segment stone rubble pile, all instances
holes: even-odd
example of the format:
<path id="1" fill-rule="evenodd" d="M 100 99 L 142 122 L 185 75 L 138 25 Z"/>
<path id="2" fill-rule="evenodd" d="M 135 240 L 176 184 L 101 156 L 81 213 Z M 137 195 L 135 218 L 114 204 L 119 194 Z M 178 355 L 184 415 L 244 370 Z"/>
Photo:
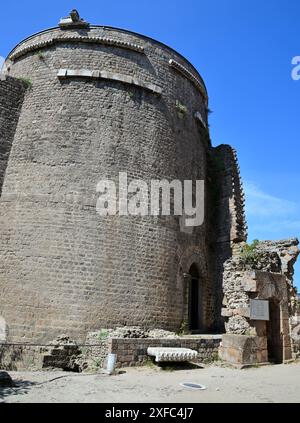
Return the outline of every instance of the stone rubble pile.
<path id="1" fill-rule="evenodd" d="M 86 368 L 87 364 L 84 359 L 80 348 L 75 342 L 65 335 L 61 335 L 54 340 L 49 343 L 49 346 L 40 348 L 40 351 L 43 356 L 43 368 L 58 368 L 69 371 L 80 372 Z"/>
<path id="2" fill-rule="evenodd" d="M 122 327 L 118 327 L 114 329 L 102 329 L 97 332 L 93 332 L 89 334 L 89 341 L 91 337 L 95 339 L 108 338 L 140 338 L 138 339 L 147 338 L 179 338 L 174 332 L 166 331 L 168 330 L 159 329 L 145 330 L 138 326 L 124 326 Z"/>

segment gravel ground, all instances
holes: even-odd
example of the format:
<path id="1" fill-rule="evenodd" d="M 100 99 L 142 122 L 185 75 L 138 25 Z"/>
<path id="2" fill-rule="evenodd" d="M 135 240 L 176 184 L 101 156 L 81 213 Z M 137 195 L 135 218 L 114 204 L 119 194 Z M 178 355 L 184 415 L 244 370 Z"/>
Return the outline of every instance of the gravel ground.
<path id="1" fill-rule="evenodd" d="M 96 374 L 82 374 L 58 371 L 30 372 L 9 372 L 17 386 L 13 388 L 0 388 L 0 402 L 15 403 L 78 403 L 87 402 L 96 403 L 165 402 L 190 402 L 201 403 L 218 402 L 223 403 L 246 402 L 250 403 L 267 402 L 300 402 L 300 363 L 294 363 L 283 365 L 276 365 L 240 370 L 232 368 L 212 366 L 205 368 L 189 369 L 163 370 L 155 368 L 126 368 L 123 373 L 112 376 L 100 373 Z M 196 382 L 206 386 L 206 390 L 189 390 L 180 386 L 180 382 Z"/>

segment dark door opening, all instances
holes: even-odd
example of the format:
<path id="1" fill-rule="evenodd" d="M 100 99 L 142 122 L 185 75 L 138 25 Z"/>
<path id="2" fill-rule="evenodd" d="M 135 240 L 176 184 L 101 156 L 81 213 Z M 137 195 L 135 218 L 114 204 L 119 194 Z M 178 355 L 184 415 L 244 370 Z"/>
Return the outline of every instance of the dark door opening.
<path id="1" fill-rule="evenodd" d="M 198 320 L 199 310 L 198 298 L 199 294 L 199 286 L 198 288 L 199 283 L 198 279 L 192 279 L 191 282 L 191 311 L 190 328 L 191 330 L 195 330 L 199 329 L 199 324 Z"/>
<path id="2" fill-rule="evenodd" d="M 199 314 L 200 316 L 199 301 L 199 276 L 197 268 L 195 265 L 192 265 L 190 272 L 191 277 L 189 293 L 189 329 L 192 331 L 197 331 L 200 329 Z"/>
<path id="3" fill-rule="evenodd" d="M 282 363 L 283 359 L 283 343 L 281 331 L 281 325 L 280 306 L 279 302 L 274 300 L 269 300 L 269 307 L 270 319 L 267 323 L 267 335 L 268 357 L 268 361 L 275 363 Z"/>

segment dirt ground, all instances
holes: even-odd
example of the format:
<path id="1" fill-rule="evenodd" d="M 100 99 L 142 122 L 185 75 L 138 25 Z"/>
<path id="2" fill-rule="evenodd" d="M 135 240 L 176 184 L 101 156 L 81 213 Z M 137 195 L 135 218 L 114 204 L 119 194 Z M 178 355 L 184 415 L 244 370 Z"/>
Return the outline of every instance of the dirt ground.
<path id="1" fill-rule="evenodd" d="M 63 402 L 72 403 L 92 402 L 99 403 L 159 402 L 163 403 L 174 402 L 190 402 L 201 403 L 218 402 L 223 403 L 246 402 L 250 403 L 267 402 L 300 402 L 300 363 L 292 363 L 294 364 L 276 365 L 241 370 L 232 368 L 212 366 L 205 368 L 189 369 L 163 370 L 155 368 L 132 368 L 122 369 L 123 373 L 111 376 L 102 373 L 94 374 L 83 374 L 58 371 L 30 372 L 8 372 L 16 384 L 15 388 L 0 388 L 0 402 L 13 403 L 59 403 Z M 193 382 L 202 384 L 206 386 L 206 390 L 190 390 L 181 386 L 180 382 Z"/>

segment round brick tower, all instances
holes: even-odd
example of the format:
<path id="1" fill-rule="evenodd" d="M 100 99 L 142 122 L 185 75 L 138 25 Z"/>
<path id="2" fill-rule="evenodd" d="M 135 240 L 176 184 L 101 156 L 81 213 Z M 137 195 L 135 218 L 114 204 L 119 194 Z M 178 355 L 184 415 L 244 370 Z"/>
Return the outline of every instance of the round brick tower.
<path id="1" fill-rule="evenodd" d="M 195 68 L 179 54 L 161 43 L 144 36 L 120 29 L 90 25 L 72 15 L 60 21 L 60 26 L 34 35 L 21 42 L 8 56 L 6 64 L 10 77 L 23 79 L 28 86 L 17 126 L 4 180 L 0 205 L 0 271 L 0 314 L 7 324 L 8 341 L 47 341 L 64 332 L 79 341 L 84 341 L 87 332 L 103 327 L 113 327 L 126 324 L 177 330 L 189 317 L 188 285 L 191 277 L 199 279 L 198 330 L 208 330 L 212 323 L 212 287 L 210 267 L 210 252 L 207 246 L 208 228 L 205 220 L 203 225 L 182 230 L 179 216 L 100 216 L 96 211 L 97 183 L 104 178 L 117 179 L 119 172 L 127 172 L 128 180 L 139 179 L 148 182 L 153 179 L 205 180 L 209 145 L 207 126 L 207 95 L 204 83 Z"/>

